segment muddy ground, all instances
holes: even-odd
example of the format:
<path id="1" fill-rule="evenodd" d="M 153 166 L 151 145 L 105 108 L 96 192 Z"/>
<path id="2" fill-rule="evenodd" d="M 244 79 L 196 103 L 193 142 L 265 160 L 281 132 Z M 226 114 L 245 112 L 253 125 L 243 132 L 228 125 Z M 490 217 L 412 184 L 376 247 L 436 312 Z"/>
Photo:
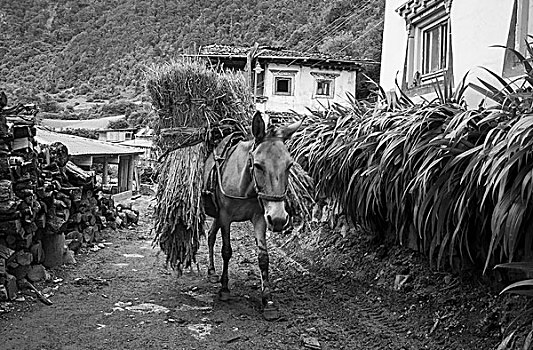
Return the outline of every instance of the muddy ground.
<path id="1" fill-rule="evenodd" d="M 373 245 L 367 236 L 356 230 L 331 230 L 322 225 L 315 226 L 314 234 L 297 232 L 270 238 L 271 276 L 275 286 L 275 297 L 279 303 L 281 318 L 273 322 L 264 321 L 261 312 L 260 281 L 250 224 L 234 225 L 232 243 L 234 253 L 230 268 L 230 287 L 234 296 L 228 303 L 217 300 L 218 285 L 208 283 L 206 244 L 202 244 L 197 266 L 180 277 L 165 268 L 165 256 L 152 245 L 150 198 L 142 196 L 133 205 L 143 213 L 139 226 L 126 230 L 106 232 L 103 248 L 95 252 L 86 250 L 77 256 L 77 264 L 52 270 L 52 280 L 36 284 L 38 288 L 49 294 L 53 305 L 47 306 L 40 302 L 30 293 L 21 293 L 18 302 L 0 304 L 0 349 L 304 349 L 489 349 L 497 347 L 506 323 L 504 310 L 515 299 L 497 297 L 494 290 L 473 272 L 460 275 L 435 272 L 429 269 L 424 259 L 407 250 Z M 220 270 L 221 257 L 216 258 Z M 215 248 L 220 252 L 220 241 Z"/>

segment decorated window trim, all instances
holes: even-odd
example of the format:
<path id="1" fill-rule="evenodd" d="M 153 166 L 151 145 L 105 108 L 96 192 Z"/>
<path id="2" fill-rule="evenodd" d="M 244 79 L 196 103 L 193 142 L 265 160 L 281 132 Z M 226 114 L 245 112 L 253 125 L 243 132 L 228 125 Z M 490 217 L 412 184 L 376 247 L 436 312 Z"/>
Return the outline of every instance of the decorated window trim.
<path id="1" fill-rule="evenodd" d="M 314 77 L 315 81 L 314 87 L 313 98 L 317 99 L 318 98 L 323 98 L 330 99 L 334 98 L 335 90 L 335 79 L 341 75 L 338 73 L 315 72 L 311 72 L 311 75 Z"/>
<path id="2" fill-rule="evenodd" d="M 271 69 L 270 71 L 273 75 L 273 95 L 282 96 L 294 96 L 294 78 L 298 72 L 297 70 L 291 70 Z M 288 87 L 286 92 L 285 89 L 280 89 L 281 85 L 278 85 L 282 82 L 287 82 Z"/>
<path id="3" fill-rule="evenodd" d="M 410 0 L 396 10 L 405 19 L 408 33 L 407 54 L 402 82 L 402 87 L 409 89 L 415 88 L 443 80 L 446 74 L 451 75 L 451 50 L 449 20 L 449 16 L 452 0 Z"/>
<path id="4" fill-rule="evenodd" d="M 533 62 L 533 58 L 529 53 L 526 46 L 526 40 L 531 43 L 533 39 L 527 36 L 533 26 L 533 0 L 521 0 L 514 3 L 509 32 L 506 47 L 512 47 L 526 57 L 529 62 Z M 507 78 L 513 78 L 523 74 L 523 65 L 513 52 L 509 50 L 505 50 L 504 59 L 503 76 Z"/>

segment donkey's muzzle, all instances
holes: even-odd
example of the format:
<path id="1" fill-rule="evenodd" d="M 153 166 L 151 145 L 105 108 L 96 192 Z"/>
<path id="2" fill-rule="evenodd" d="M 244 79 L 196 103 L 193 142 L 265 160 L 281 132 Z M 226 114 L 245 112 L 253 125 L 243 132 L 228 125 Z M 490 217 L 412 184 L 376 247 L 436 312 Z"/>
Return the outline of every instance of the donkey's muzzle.
<path id="1" fill-rule="evenodd" d="M 267 222 L 273 232 L 282 232 L 285 227 L 286 227 L 288 220 L 288 216 L 285 218 L 279 217 L 273 218 L 269 215 L 267 215 Z"/>

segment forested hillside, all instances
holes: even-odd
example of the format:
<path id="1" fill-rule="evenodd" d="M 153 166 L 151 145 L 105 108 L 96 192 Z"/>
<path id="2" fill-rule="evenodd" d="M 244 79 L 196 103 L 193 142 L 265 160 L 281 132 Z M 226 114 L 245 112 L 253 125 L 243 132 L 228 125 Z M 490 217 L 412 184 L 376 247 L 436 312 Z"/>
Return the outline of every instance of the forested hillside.
<path id="1" fill-rule="evenodd" d="M 92 91 L 104 97 L 116 95 L 128 89 L 135 94 L 143 91 L 143 67 L 147 64 L 167 60 L 184 52 L 192 52 L 200 46 L 215 43 L 248 46 L 258 43 L 308 51 L 319 51 L 338 56 L 380 59 L 384 0 L 182 0 L 0 0 L 0 89 L 8 91 L 9 99 L 30 100 L 39 92 L 55 93 L 71 87 L 75 93 L 82 94 Z"/>

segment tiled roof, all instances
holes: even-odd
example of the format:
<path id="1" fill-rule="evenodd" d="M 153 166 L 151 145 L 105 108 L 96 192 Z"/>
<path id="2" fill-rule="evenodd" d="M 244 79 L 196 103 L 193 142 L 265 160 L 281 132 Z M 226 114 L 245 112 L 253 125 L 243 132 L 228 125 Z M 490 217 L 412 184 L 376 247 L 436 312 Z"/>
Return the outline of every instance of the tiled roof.
<path id="1" fill-rule="evenodd" d="M 257 58 L 274 58 L 297 59 L 324 60 L 351 63 L 369 63 L 371 64 L 378 63 L 371 60 L 363 60 L 345 56 L 337 56 L 320 53 L 307 53 L 275 47 L 259 47 L 257 53 Z M 239 47 L 224 45 L 213 44 L 211 45 L 203 46 L 200 50 L 199 55 L 208 56 L 221 56 L 246 57 L 251 48 L 245 47 Z"/>
<path id="2" fill-rule="evenodd" d="M 90 130 L 107 129 L 109 122 L 112 122 L 123 119 L 126 115 L 119 115 L 117 116 L 107 117 L 95 119 L 81 120 L 70 120 L 48 119 L 42 119 L 41 124 L 55 129 L 92 129 Z"/>
<path id="3" fill-rule="evenodd" d="M 48 130 L 42 127 L 38 127 L 35 138 L 38 143 L 43 144 L 50 144 L 56 142 L 60 142 L 67 146 L 69 154 L 74 156 L 87 155 L 97 156 L 102 155 L 118 155 L 139 154 L 144 152 L 138 149 L 119 145 L 97 140 L 85 138 L 77 136 L 59 133 Z"/>

